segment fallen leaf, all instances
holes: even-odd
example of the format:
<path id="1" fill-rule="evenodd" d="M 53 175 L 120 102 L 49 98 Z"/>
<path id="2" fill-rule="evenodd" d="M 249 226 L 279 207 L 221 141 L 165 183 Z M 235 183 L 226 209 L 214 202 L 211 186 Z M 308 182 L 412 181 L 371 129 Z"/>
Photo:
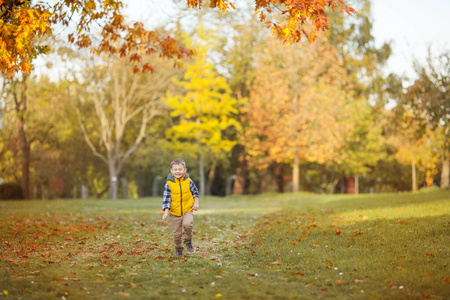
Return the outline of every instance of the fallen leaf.
<path id="1" fill-rule="evenodd" d="M 119 295 L 125 297 L 129 297 L 130 295 L 131 294 L 120 292 L 118 292 Z"/>
<path id="2" fill-rule="evenodd" d="M 351 282 L 353 283 L 359 283 L 367 281 L 365 280 L 360 280 L 356 279 Z"/>

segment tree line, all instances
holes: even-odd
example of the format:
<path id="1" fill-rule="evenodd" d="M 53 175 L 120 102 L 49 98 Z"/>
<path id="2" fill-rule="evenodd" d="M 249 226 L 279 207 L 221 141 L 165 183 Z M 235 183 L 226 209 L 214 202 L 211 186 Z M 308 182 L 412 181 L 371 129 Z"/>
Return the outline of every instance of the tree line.
<path id="1" fill-rule="evenodd" d="M 156 51 L 140 51 L 138 57 L 114 51 L 98 51 L 93 55 L 62 43 L 53 35 L 44 41 L 56 51 L 47 56 L 49 68 L 45 71 L 11 75 L 11 70 L 6 70 L 2 83 L 2 127 L 0 133 L 1 176 L 3 181 L 21 183 L 25 198 L 79 198 L 88 191 L 90 197 L 138 197 L 159 195 L 173 157 L 182 157 L 187 161 L 188 171 L 200 188 L 201 193 L 216 195 L 295 191 L 324 192 L 328 193 L 406 191 L 432 185 L 449 186 L 449 153 L 449 51 L 430 55 L 426 64 L 415 62 L 416 80 L 410 84 L 398 75 L 384 73 L 391 50 L 388 42 L 376 48 L 371 31 L 370 1 L 360 1 L 357 6 L 358 14 L 348 17 L 338 11 L 327 11 L 328 30 L 305 32 L 298 42 L 288 46 L 283 43 L 283 29 L 288 43 L 293 37 L 285 28 L 270 34 L 264 24 L 253 18 L 250 8 L 242 7 L 228 14 L 212 11 L 190 12 L 195 18 L 188 25 L 177 19 L 163 30 L 184 52 L 171 60 Z M 385 108 L 388 101 L 396 101 L 395 108 Z M 153 72 L 141 72 L 143 67 Z"/>

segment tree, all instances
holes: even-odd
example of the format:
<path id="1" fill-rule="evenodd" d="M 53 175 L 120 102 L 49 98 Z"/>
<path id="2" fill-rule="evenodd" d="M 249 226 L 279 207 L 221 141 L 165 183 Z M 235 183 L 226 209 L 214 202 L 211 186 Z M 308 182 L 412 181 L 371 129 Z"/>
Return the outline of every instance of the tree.
<path id="1" fill-rule="evenodd" d="M 436 142 L 440 141 L 441 153 L 439 154 L 442 162 L 441 181 L 441 187 L 446 187 L 450 185 L 450 85 L 450 52 L 447 51 L 436 57 L 433 57 L 430 51 L 426 64 L 424 65 L 416 61 L 414 66 L 417 77 L 414 83 L 407 88 L 403 96 L 398 100 L 398 108 L 400 115 L 406 112 L 412 113 L 411 120 L 420 124 L 422 128 L 429 126 L 437 133 L 442 136 Z"/>
<path id="2" fill-rule="evenodd" d="M 374 113 L 374 110 L 365 99 L 364 98 L 354 99 L 350 106 L 351 113 L 348 121 L 353 123 L 353 127 L 347 136 L 343 145 L 335 154 L 332 166 L 329 167 L 338 176 L 350 177 L 355 176 L 355 193 L 359 194 L 359 177 L 366 175 L 370 172 L 372 168 L 376 166 L 378 161 L 382 160 L 386 156 L 385 149 L 385 138 L 383 135 L 384 123 L 379 120 L 380 118 L 378 113 Z M 338 178 L 333 179 L 338 181 Z"/>
<path id="3" fill-rule="evenodd" d="M 395 97 L 401 83 L 400 79 L 393 74 L 385 75 L 383 69 L 392 52 L 391 47 L 389 42 L 385 42 L 379 47 L 376 46 L 374 37 L 372 33 L 373 23 L 373 19 L 371 15 L 371 0 L 362 0 L 357 2 L 358 13 L 352 18 L 345 18 L 345 15 L 334 12 L 329 15 L 331 25 L 326 34 L 331 44 L 336 47 L 347 73 L 348 86 L 351 84 L 355 99 L 361 97 L 366 101 L 370 101 L 372 105 L 379 105 L 384 106 L 392 95 Z"/>
<path id="4" fill-rule="evenodd" d="M 224 66 L 229 74 L 229 84 L 238 99 L 239 111 L 237 118 L 241 125 L 242 129 L 236 136 L 237 145 L 233 151 L 235 158 L 231 160 L 235 164 L 236 176 L 233 186 L 232 194 L 237 195 L 244 194 L 245 190 L 248 172 L 247 152 L 245 135 L 249 125 L 243 116 L 242 108 L 250 95 L 251 86 L 254 83 L 257 52 L 262 48 L 260 44 L 265 42 L 266 35 L 262 24 L 247 14 L 249 8 L 245 8 L 240 14 L 228 14 L 223 22 L 231 25 L 235 34 L 231 35 L 227 40 L 229 47 L 220 46 L 223 52 L 224 60 L 221 65 Z"/>
<path id="5" fill-rule="evenodd" d="M 95 66 L 85 71 L 86 75 L 80 86 L 84 92 L 80 92 L 76 95 L 81 106 L 85 105 L 94 106 L 96 117 L 95 121 L 91 118 L 85 118 L 78 109 L 79 122 L 86 141 L 94 154 L 108 165 L 112 198 L 117 200 L 118 190 L 117 182 L 124 163 L 136 149 L 145 137 L 148 123 L 156 116 L 162 114 L 165 110 L 161 99 L 169 85 L 172 73 L 168 73 L 146 76 L 142 74 L 135 74 L 131 65 L 122 61 L 111 61 L 105 65 Z M 156 58 L 151 64 L 162 64 Z M 132 126 L 133 122 L 137 123 Z"/>
<path id="6" fill-rule="evenodd" d="M 333 153 L 339 149 L 345 139 L 346 133 L 350 131 L 352 124 L 347 121 L 350 113 L 348 104 L 352 98 L 350 93 L 345 88 L 345 71 L 337 59 L 335 49 L 324 40 L 311 46 L 299 45 L 295 47 L 286 48 L 274 42 L 269 43 L 258 62 L 257 75 L 250 97 L 245 109 L 245 117 L 249 123 L 249 129 L 246 133 L 246 138 L 249 155 L 253 157 L 253 161 L 261 168 L 266 168 L 272 163 L 288 162 L 292 164 L 293 191 L 299 191 L 299 168 L 301 159 L 323 163 L 332 161 Z"/>
<path id="7" fill-rule="evenodd" d="M 62 108 L 64 103 L 64 90 L 58 89 L 56 84 L 51 82 L 45 77 L 39 79 L 24 74 L 18 78 L 7 79 L 5 82 L 7 87 L 4 99 L 5 103 L 5 135 L 10 138 L 4 143 L 9 150 L 6 154 L 14 165 L 21 165 L 21 171 L 15 172 L 14 177 L 19 178 L 26 198 L 31 198 L 32 174 L 36 167 L 37 162 L 36 157 L 42 148 L 46 148 L 48 156 L 54 156 L 51 148 L 46 147 L 46 144 L 53 139 L 53 135 L 57 126 L 59 112 Z M 41 155 L 40 162 L 44 161 L 46 155 Z M 48 107 L 52 107 L 55 111 L 49 110 Z"/>
<path id="8" fill-rule="evenodd" d="M 169 94 L 165 101 L 171 108 L 171 116 L 178 119 L 179 123 L 168 130 L 166 135 L 173 144 L 174 149 L 189 151 L 194 153 L 198 156 L 200 176 L 200 195 L 205 195 L 206 190 L 204 166 L 204 156 L 212 156 L 211 160 L 212 164 L 209 178 L 211 183 L 219 158 L 230 152 L 236 142 L 225 138 L 224 132 L 228 130 L 237 130 L 241 127 L 233 115 L 237 113 L 236 105 L 237 101 L 232 95 L 231 90 L 223 77 L 214 70 L 212 64 L 205 62 L 207 47 L 197 47 L 198 51 L 194 62 L 186 65 L 186 71 L 183 80 L 175 82 L 177 86 L 184 88 L 182 94 L 177 95 Z"/>
<path id="9" fill-rule="evenodd" d="M 38 54 L 46 53 L 49 49 L 44 45 L 36 44 L 34 40 L 44 34 L 51 34 L 54 29 L 61 26 L 70 28 L 73 23 L 76 27 L 75 31 L 68 32 L 68 40 L 78 47 L 83 48 L 90 47 L 97 53 L 114 53 L 124 57 L 137 64 L 135 71 L 153 71 L 153 65 L 146 63 L 138 64 L 145 55 L 156 53 L 169 58 L 179 58 L 192 55 L 192 51 L 179 46 L 177 41 L 168 35 L 155 30 L 146 30 L 141 22 L 133 22 L 129 24 L 123 13 L 124 1 L 82 0 L 59 0 L 55 2 L 53 7 L 40 2 L 34 3 L 28 0 L 0 0 L 0 71 L 10 76 L 19 71 L 27 73 L 31 70 L 33 61 Z M 314 41 L 318 32 L 328 28 L 328 22 L 326 8 L 345 10 L 349 14 L 355 13 L 354 8 L 344 4 L 343 0 L 317 0 L 313 2 L 306 0 L 278 0 L 276 1 L 256 1 L 255 8 L 260 20 L 265 23 L 278 38 L 288 44 L 300 41 L 302 37 L 307 37 L 310 42 Z M 216 8 L 225 12 L 234 5 L 229 0 L 217 0 L 209 2 L 211 8 Z M 189 7 L 201 8 L 202 0 L 186 0 Z M 278 12 L 286 20 L 282 22 L 269 19 L 273 12 Z M 93 36 L 91 32 L 98 33 Z"/>
<path id="10" fill-rule="evenodd" d="M 28 75 L 24 74 L 21 80 L 9 79 L 9 96 L 11 100 L 11 105 L 16 116 L 15 120 L 17 128 L 17 140 L 20 147 L 22 168 L 21 169 L 21 183 L 25 199 L 30 199 L 30 171 L 31 149 L 31 145 L 35 140 L 37 136 L 30 136 L 26 131 L 26 127 L 28 111 L 27 105 L 28 103 L 27 83 Z"/>

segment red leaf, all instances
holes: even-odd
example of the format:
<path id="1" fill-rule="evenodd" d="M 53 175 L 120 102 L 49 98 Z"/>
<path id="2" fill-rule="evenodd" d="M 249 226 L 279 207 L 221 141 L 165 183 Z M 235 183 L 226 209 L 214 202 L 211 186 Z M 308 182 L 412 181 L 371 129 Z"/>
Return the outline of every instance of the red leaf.
<path id="1" fill-rule="evenodd" d="M 124 297 L 128 297 L 131 295 L 126 293 L 120 292 L 118 292 L 119 295 Z"/>

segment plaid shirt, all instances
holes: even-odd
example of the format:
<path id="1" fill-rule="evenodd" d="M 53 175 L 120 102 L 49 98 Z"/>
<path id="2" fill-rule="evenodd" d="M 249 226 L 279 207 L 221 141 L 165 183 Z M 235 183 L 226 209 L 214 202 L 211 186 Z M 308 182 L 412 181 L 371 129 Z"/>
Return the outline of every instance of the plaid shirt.
<path id="1" fill-rule="evenodd" d="M 163 212 L 167 207 L 170 211 L 171 205 L 170 207 L 171 201 L 171 193 L 169 185 L 166 183 L 164 187 L 163 197 L 162 208 Z M 194 198 L 195 197 L 199 197 L 199 193 L 197 188 L 194 183 L 192 179 L 190 181 L 190 190 Z"/>

